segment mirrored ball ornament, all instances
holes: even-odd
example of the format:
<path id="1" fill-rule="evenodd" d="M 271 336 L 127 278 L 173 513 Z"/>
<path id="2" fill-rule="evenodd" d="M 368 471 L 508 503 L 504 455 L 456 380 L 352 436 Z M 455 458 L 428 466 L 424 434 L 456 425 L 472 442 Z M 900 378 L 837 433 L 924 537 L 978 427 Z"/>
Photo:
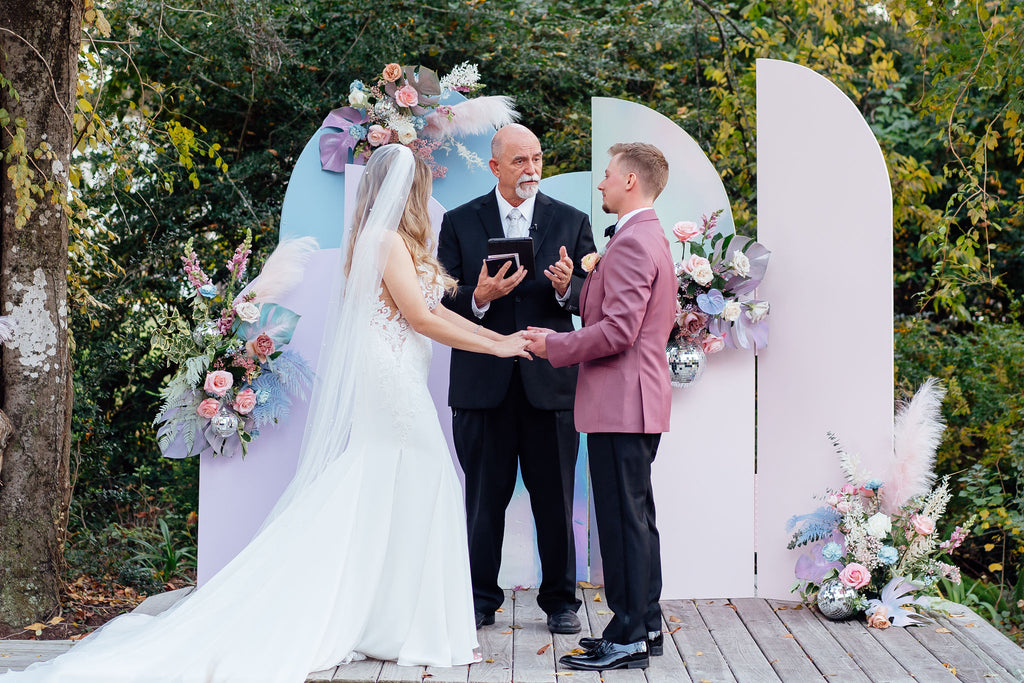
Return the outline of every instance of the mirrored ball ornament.
<path id="1" fill-rule="evenodd" d="M 700 344 L 688 339 L 672 339 L 667 346 L 666 351 L 670 372 L 670 379 L 673 387 L 685 387 L 696 381 L 702 374 L 706 361 L 706 356 Z"/>
<path id="2" fill-rule="evenodd" d="M 854 602 L 858 595 L 856 589 L 846 586 L 838 579 L 834 578 L 823 583 L 817 597 L 817 605 L 823 616 L 831 620 L 837 621 L 850 618 L 855 612 Z"/>
<path id="3" fill-rule="evenodd" d="M 214 433 L 222 438 L 226 438 L 236 433 L 239 424 L 238 417 L 231 412 L 223 409 L 211 419 L 211 423 Z"/>
<path id="4" fill-rule="evenodd" d="M 196 326 L 192 333 L 192 338 L 197 346 L 204 347 L 210 337 L 219 336 L 219 332 L 217 327 L 217 323 L 213 321 L 206 321 Z"/>

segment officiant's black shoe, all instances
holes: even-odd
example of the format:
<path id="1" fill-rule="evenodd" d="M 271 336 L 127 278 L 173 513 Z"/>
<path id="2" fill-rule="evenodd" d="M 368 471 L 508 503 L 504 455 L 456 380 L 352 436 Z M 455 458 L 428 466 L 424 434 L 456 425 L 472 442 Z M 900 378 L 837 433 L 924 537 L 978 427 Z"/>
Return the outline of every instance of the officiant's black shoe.
<path id="1" fill-rule="evenodd" d="M 479 629 L 483 626 L 495 624 L 495 617 L 493 612 L 487 613 L 479 611 L 475 611 L 475 616 L 476 628 Z"/>
<path id="2" fill-rule="evenodd" d="M 595 648 L 579 655 L 565 655 L 559 660 L 560 664 L 568 668 L 580 670 L 608 670 L 624 668 L 647 668 L 649 664 L 649 659 L 646 639 L 629 644 L 618 644 L 602 639 Z"/>
<path id="3" fill-rule="evenodd" d="M 572 634 L 579 633 L 581 629 L 581 623 L 575 611 L 568 609 L 564 609 L 548 616 L 547 621 L 548 628 L 551 633 L 562 634 Z"/>
<path id="4" fill-rule="evenodd" d="M 648 651 L 650 656 L 663 656 L 664 644 L 663 633 L 660 631 L 648 631 Z M 588 651 L 593 650 L 603 639 L 596 637 L 584 637 L 579 640 L 579 645 L 581 649 Z"/>

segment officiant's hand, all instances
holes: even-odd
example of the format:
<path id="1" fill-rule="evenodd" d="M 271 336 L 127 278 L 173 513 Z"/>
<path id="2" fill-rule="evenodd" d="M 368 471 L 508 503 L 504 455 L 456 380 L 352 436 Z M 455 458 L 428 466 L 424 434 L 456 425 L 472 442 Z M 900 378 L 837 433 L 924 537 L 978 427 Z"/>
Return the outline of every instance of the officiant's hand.
<path id="1" fill-rule="evenodd" d="M 541 358 L 547 358 L 546 341 L 547 334 L 555 333 L 552 329 L 529 326 L 525 332 L 525 336 L 530 342 L 526 350 Z"/>
<path id="2" fill-rule="evenodd" d="M 503 297 L 513 290 L 525 277 L 527 272 L 521 265 L 515 273 L 506 278 L 505 276 L 511 266 L 511 261 L 506 262 L 499 270 L 493 278 L 488 275 L 486 260 L 482 264 L 477 284 L 473 295 L 477 306 L 481 307 L 496 299 Z"/>
<path id="3" fill-rule="evenodd" d="M 547 268 L 544 273 L 548 278 L 560 297 L 564 296 L 570 284 L 573 271 L 573 262 L 567 253 L 566 247 L 563 244 L 560 248 L 558 261 Z"/>

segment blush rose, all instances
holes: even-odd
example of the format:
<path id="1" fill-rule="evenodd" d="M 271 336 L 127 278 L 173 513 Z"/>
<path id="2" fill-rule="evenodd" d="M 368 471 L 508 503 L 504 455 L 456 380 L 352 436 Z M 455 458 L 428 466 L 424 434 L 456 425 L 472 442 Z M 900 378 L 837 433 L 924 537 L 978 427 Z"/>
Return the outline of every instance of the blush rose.
<path id="1" fill-rule="evenodd" d="M 212 371 L 207 374 L 204 384 L 204 390 L 208 393 L 220 397 L 224 396 L 226 392 L 230 389 L 233 383 L 233 377 L 230 372 L 222 371 Z"/>
<path id="2" fill-rule="evenodd" d="M 411 86 L 407 85 L 398 89 L 394 95 L 395 102 L 400 106 L 405 107 L 412 107 L 418 105 L 418 92 Z"/>
<path id="3" fill-rule="evenodd" d="M 402 70 L 400 65 L 396 63 L 389 63 L 384 67 L 382 74 L 383 79 L 388 82 L 395 82 L 401 75 Z"/>
<path id="4" fill-rule="evenodd" d="M 218 399 L 209 398 L 202 401 L 197 408 L 197 414 L 201 417 L 208 419 L 212 418 L 217 414 L 220 405 Z"/>
<path id="5" fill-rule="evenodd" d="M 702 230 L 696 223 L 689 221 L 682 221 L 676 223 L 673 227 L 673 235 L 682 242 L 686 242 L 702 234 Z"/>
<path id="6" fill-rule="evenodd" d="M 257 397 L 255 392 L 250 387 L 239 392 L 234 401 L 234 410 L 243 416 L 249 413 L 257 406 Z"/>
<path id="7" fill-rule="evenodd" d="M 839 579 L 844 585 L 855 589 L 859 589 L 869 584 L 871 579 L 870 571 L 864 566 L 858 563 L 850 563 L 839 573 Z"/>
<path id="8" fill-rule="evenodd" d="M 935 532 L 935 522 L 930 517 L 922 515 L 914 515 L 911 520 L 914 528 L 917 533 L 923 536 L 927 536 Z"/>
<path id="9" fill-rule="evenodd" d="M 371 146 L 379 146 L 387 143 L 390 139 L 391 135 L 391 131 L 378 124 L 370 125 L 367 135 L 367 140 Z"/>

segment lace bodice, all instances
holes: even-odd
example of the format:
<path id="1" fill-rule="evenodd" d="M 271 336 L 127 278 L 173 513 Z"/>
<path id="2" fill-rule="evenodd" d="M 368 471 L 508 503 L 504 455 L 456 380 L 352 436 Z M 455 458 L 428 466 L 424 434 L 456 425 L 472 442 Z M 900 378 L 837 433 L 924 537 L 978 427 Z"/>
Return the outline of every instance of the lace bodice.
<path id="1" fill-rule="evenodd" d="M 377 290 L 378 301 L 370 320 L 371 325 L 377 329 L 393 352 L 397 354 L 401 353 L 402 347 L 413 331 L 409 322 L 384 299 L 383 284 Z M 432 310 L 439 305 L 444 293 L 443 285 L 435 275 L 422 267 L 419 271 L 419 283 L 428 309 Z"/>

